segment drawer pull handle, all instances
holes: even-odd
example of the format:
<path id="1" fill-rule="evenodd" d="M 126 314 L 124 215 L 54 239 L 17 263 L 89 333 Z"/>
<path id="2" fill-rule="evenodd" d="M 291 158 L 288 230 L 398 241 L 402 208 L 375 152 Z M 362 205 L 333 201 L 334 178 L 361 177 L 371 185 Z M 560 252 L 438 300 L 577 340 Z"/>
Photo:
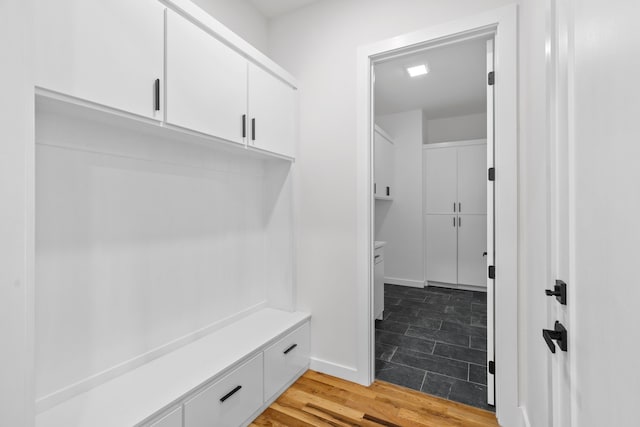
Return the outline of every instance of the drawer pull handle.
<path id="1" fill-rule="evenodd" d="M 238 385 L 231 391 L 222 397 L 220 398 L 220 402 L 224 402 L 236 393 L 242 388 L 242 386 Z"/>
<path id="2" fill-rule="evenodd" d="M 288 348 L 283 352 L 285 355 L 292 351 L 293 350 L 297 347 L 297 344 L 294 344 Z"/>

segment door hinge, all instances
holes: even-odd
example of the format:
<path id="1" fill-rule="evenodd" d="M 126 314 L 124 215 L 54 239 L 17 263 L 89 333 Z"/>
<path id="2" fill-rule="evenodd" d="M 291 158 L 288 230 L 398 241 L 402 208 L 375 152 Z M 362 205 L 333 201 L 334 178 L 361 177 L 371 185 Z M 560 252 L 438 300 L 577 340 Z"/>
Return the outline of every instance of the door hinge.
<path id="1" fill-rule="evenodd" d="M 492 167 L 488 169 L 488 180 L 491 181 L 495 181 L 495 168 Z"/>
<path id="2" fill-rule="evenodd" d="M 491 279 L 495 279 L 495 266 L 489 266 L 488 269 L 488 277 Z"/>
<path id="3" fill-rule="evenodd" d="M 495 374 L 495 362 L 493 361 L 489 361 L 488 364 L 488 372 L 493 375 Z"/>
<path id="4" fill-rule="evenodd" d="M 494 71 L 492 71 L 488 73 L 488 85 L 494 85 L 495 81 L 495 76 Z"/>

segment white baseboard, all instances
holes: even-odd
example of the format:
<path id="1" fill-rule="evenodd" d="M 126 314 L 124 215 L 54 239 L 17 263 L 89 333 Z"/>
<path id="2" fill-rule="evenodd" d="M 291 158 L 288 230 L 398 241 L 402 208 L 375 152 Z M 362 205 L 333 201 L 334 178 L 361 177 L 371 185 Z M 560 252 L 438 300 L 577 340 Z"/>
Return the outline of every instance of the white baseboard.
<path id="1" fill-rule="evenodd" d="M 385 284 L 390 284 L 410 287 L 421 288 L 425 287 L 425 281 L 414 280 L 410 279 L 405 279 L 390 277 L 384 277 Z"/>
<path id="2" fill-rule="evenodd" d="M 475 291 L 483 292 L 487 292 L 486 286 L 480 286 L 461 284 L 445 283 L 439 282 L 427 281 L 425 286 L 432 287 L 438 287 L 455 289 Z"/>
<path id="3" fill-rule="evenodd" d="M 354 368 L 323 360 L 311 357 L 310 369 L 319 372 L 323 373 L 356 383 L 361 384 L 358 370 Z"/>

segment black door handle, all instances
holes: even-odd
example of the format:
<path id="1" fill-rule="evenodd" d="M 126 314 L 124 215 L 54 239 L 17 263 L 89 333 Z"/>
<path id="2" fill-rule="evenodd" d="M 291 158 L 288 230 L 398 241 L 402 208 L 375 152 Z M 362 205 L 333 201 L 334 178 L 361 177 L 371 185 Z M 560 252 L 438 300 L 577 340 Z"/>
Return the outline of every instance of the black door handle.
<path id="1" fill-rule="evenodd" d="M 561 280 L 556 280 L 555 285 L 553 290 L 545 290 L 545 294 L 548 296 L 556 296 L 557 301 L 561 303 L 559 304 L 566 305 L 567 303 L 567 287 L 566 283 Z"/>
<path id="2" fill-rule="evenodd" d="M 239 391 L 242 387 L 243 386 L 239 385 L 219 399 L 221 403 L 223 403 L 232 396 Z"/>
<path id="3" fill-rule="evenodd" d="M 154 83 L 154 110 L 156 111 L 160 111 L 160 79 L 156 79 Z"/>
<path id="4" fill-rule="evenodd" d="M 252 120 L 252 140 L 255 141 L 256 139 L 256 120 L 254 117 Z"/>
<path id="5" fill-rule="evenodd" d="M 556 320 L 554 330 L 543 329 L 542 334 L 545 341 L 551 352 L 554 353 L 556 352 L 556 347 L 554 341 L 555 340 L 562 351 L 567 351 L 567 340 L 568 340 L 566 328 L 558 321 Z"/>

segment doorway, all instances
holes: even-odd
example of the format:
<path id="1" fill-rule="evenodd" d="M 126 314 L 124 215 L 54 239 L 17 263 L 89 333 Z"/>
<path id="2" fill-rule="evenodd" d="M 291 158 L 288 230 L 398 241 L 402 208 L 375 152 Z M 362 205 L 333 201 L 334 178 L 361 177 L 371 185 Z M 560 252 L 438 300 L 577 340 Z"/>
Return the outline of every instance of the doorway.
<path id="1" fill-rule="evenodd" d="M 374 193 L 375 203 L 374 258 L 375 372 L 376 378 L 443 398 L 493 411 L 493 377 L 488 371 L 493 361 L 493 334 L 487 331 L 488 318 L 493 316 L 488 299 L 488 241 L 493 242 L 493 228 L 487 223 L 493 220 L 493 199 L 487 172 L 493 161 L 493 110 L 493 92 L 486 76 L 493 70 L 493 33 L 488 33 L 458 41 L 412 51 L 374 64 Z"/>
<path id="2" fill-rule="evenodd" d="M 495 296 L 495 363 L 492 367 L 496 375 L 495 400 L 496 415 L 501 424 L 508 425 L 522 422 L 522 413 L 518 405 L 517 307 L 517 104 L 516 6 L 508 6 L 476 16 L 361 47 L 358 53 L 358 190 L 358 260 L 359 264 L 358 291 L 364 305 L 358 305 L 358 326 L 364 333 L 358 343 L 361 347 L 362 362 L 369 366 L 368 375 L 362 379 L 362 383 L 371 383 L 375 378 L 375 328 L 374 319 L 376 309 L 374 305 L 375 251 L 375 195 L 379 190 L 373 179 L 374 159 L 375 112 L 375 65 L 422 50 L 493 35 L 495 42 L 495 76 L 500 76 L 495 86 L 495 176 L 499 176 L 495 183 L 495 259 L 492 270 L 495 287 L 501 290 Z M 381 189 L 385 197 L 387 184 Z M 391 188 L 389 197 L 395 197 Z"/>

